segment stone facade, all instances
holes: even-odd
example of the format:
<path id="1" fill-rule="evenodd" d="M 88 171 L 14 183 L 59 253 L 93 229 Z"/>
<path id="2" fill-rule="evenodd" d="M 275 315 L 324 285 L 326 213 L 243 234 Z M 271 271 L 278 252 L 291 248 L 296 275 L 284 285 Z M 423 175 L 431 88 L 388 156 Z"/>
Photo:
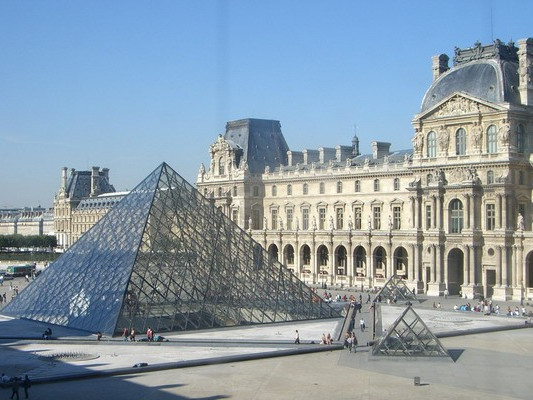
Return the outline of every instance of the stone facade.
<path id="1" fill-rule="evenodd" d="M 54 200 L 54 228 L 58 243 L 58 247 L 65 249 L 69 247 L 86 231 L 90 228 L 118 201 L 123 197 L 124 193 L 116 193 L 114 188 L 109 182 L 109 171 L 106 167 L 100 171 L 99 167 L 92 167 L 91 171 L 78 171 L 64 167 L 61 173 L 61 186 Z"/>
<path id="2" fill-rule="evenodd" d="M 286 150 L 286 156 L 279 155 L 286 145 L 278 121 L 242 120 L 228 123 L 225 135 L 218 138 L 210 149 L 210 168 L 201 167 L 197 179 L 197 188 L 243 229 L 248 230 L 256 240 L 304 281 L 338 286 L 380 287 L 394 274 L 403 276 L 408 286 L 418 292 L 432 295 L 460 293 L 470 298 L 478 294 L 498 300 L 533 298 L 532 165 L 530 158 L 533 146 L 533 68 L 533 39 L 518 41 L 518 46 L 497 41 L 487 47 L 477 43 L 470 49 L 456 49 L 453 67 L 448 66 L 449 56 L 434 56 L 432 69 L 434 81 L 424 97 L 421 110 L 413 120 L 412 149 L 391 152 L 389 142 L 372 142 L 372 154 L 360 155 L 357 136 L 347 145 L 299 151 Z M 251 156 L 254 160 L 254 171 L 250 167 Z M 241 126 L 236 136 L 235 125 Z M 235 141 L 237 136 L 248 140 Z"/>
<path id="3" fill-rule="evenodd" d="M 53 210 L 40 207 L 24 207 L 26 208 L 14 209 L 0 209 L 0 235 L 9 235 L 18 234 L 26 236 L 35 235 L 46 235 L 53 234 Z"/>

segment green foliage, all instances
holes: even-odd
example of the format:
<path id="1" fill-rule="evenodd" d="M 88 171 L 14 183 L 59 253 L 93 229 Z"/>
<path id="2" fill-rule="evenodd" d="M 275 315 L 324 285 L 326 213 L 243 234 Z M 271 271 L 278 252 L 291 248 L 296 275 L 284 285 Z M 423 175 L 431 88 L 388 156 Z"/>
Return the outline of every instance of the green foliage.
<path id="1" fill-rule="evenodd" d="M 16 234 L 14 235 L 0 235 L 0 249 L 15 248 L 53 248 L 57 246 L 57 240 L 55 236 L 45 235 L 37 235 L 25 236 Z"/>

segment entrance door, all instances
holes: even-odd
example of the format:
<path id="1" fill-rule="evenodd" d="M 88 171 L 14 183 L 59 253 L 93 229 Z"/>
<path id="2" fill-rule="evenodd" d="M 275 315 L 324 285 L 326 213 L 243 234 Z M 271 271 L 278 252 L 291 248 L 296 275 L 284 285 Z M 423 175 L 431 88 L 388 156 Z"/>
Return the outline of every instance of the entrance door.
<path id="1" fill-rule="evenodd" d="M 494 292 L 494 287 L 496 283 L 496 271 L 492 269 L 487 269 L 486 272 L 485 298 L 491 298 Z"/>
<path id="2" fill-rule="evenodd" d="M 428 285 L 430 281 L 431 277 L 431 267 L 429 266 L 428 265 L 425 269 L 425 292 L 423 293 L 427 293 L 428 289 Z"/>

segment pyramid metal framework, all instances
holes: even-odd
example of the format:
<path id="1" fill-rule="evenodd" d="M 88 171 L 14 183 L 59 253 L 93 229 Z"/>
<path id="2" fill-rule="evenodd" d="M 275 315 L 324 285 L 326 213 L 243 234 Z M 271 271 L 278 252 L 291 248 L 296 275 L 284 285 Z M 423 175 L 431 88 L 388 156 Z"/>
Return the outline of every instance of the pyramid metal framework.
<path id="1" fill-rule="evenodd" d="M 396 297 L 397 300 L 408 301 L 418 301 L 415 293 L 408 288 L 404 280 L 398 275 L 393 275 L 379 291 L 376 295 L 376 299 L 381 295 L 382 300 L 391 299 L 391 300 Z"/>
<path id="2" fill-rule="evenodd" d="M 164 162 L 112 209 L 34 281 L 2 310 L 3 314 L 111 335 L 119 333 L 125 327 L 144 332 L 149 326 L 157 332 L 189 330 L 312 319 L 340 317 L 339 313 L 322 301 L 284 266 L 271 258 L 265 250 Z"/>
<path id="3" fill-rule="evenodd" d="M 372 355 L 379 356 L 404 356 L 415 357 L 419 356 L 428 357 L 450 357 L 450 356 L 438 339 L 428 328 L 411 306 L 408 306 L 380 339 L 374 345 L 372 349 Z"/>

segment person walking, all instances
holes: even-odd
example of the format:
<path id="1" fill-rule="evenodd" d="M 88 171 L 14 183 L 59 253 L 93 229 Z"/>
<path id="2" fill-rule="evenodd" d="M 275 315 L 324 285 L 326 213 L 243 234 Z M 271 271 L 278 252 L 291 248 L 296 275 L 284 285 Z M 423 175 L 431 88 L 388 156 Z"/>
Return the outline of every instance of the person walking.
<path id="1" fill-rule="evenodd" d="M 19 390 L 20 384 L 19 379 L 18 377 L 14 377 L 11 382 L 12 394 L 10 398 L 11 400 L 16 394 L 16 399 L 19 400 Z"/>
<path id="2" fill-rule="evenodd" d="M 295 342 L 293 343 L 297 344 L 300 344 L 300 339 L 298 330 L 296 330 L 295 333 Z"/>
<path id="3" fill-rule="evenodd" d="M 28 376 L 29 375 L 25 375 L 24 379 L 22 382 L 22 386 L 24 389 L 25 399 L 27 399 L 29 398 L 28 391 L 29 387 L 31 387 L 31 382 Z"/>
<path id="4" fill-rule="evenodd" d="M 364 332 L 366 327 L 364 319 L 365 318 L 361 318 L 360 321 L 360 328 L 361 332 Z"/>

